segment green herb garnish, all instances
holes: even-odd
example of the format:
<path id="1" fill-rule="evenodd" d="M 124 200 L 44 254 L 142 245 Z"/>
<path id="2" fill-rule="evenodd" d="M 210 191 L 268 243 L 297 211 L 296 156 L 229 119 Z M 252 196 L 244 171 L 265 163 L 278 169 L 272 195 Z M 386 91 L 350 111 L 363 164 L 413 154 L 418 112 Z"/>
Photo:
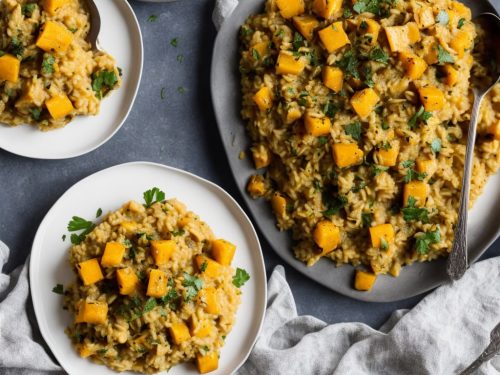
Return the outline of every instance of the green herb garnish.
<path id="1" fill-rule="evenodd" d="M 464 18 L 460 18 L 457 25 L 457 28 L 460 29 L 463 27 L 466 21 Z"/>
<path id="2" fill-rule="evenodd" d="M 44 57 L 42 63 L 42 72 L 45 74 L 50 74 L 54 73 L 54 67 L 55 59 L 53 55 L 49 54 L 44 54 Z"/>
<path id="3" fill-rule="evenodd" d="M 149 16 L 147 20 L 147 21 L 153 23 L 151 22 L 155 22 L 158 18 L 159 16 L 155 14 L 153 14 Z"/>
<path id="4" fill-rule="evenodd" d="M 28 111 L 30 111 L 30 114 L 33 120 L 38 121 L 40 120 L 42 112 L 42 109 L 40 108 L 32 108 Z"/>
<path id="5" fill-rule="evenodd" d="M 148 299 L 145 304 L 142 313 L 144 314 L 154 309 L 157 305 L 156 299 L 151 297 L 151 298 Z"/>
<path id="6" fill-rule="evenodd" d="M 446 63 L 454 63 L 455 61 L 452 55 L 440 45 L 437 46 L 438 56 L 438 64 L 441 65 L 445 64 Z"/>
<path id="7" fill-rule="evenodd" d="M 361 215 L 362 222 L 362 226 L 365 228 L 369 228 L 370 227 L 373 220 L 373 214 L 368 212 L 363 212 Z"/>
<path id="8" fill-rule="evenodd" d="M 8 46 L 8 50 L 19 59 L 22 59 L 24 52 L 25 48 L 22 44 L 16 37 L 12 38 Z"/>
<path id="9" fill-rule="evenodd" d="M 101 216 L 103 211 L 102 210 L 100 207 L 96 212 L 96 218 L 100 217 Z"/>
<path id="10" fill-rule="evenodd" d="M 378 176 L 380 173 L 385 172 L 390 168 L 386 166 L 373 165 L 372 168 L 373 177 L 374 176 Z"/>
<path id="11" fill-rule="evenodd" d="M 147 208 L 151 207 L 153 204 L 164 201 L 165 199 L 165 193 L 162 191 L 157 187 L 153 187 L 153 188 L 143 193 L 143 197 L 145 202 L 144 206 Z"/>
<path id="12" fill-rule="evenodd" d="M 428 232 L 415 236 L 416 241 L 415 243 L 415 247 L 418 253 L 423 254 L 424 254 L 428 253 L 430 244 L 434 244 L 438 243 L 441 241 L 441 237 L 439 228 L 434 231 Z"/>
<path id="13" fill-rule="evenodd" d="M 64 288 L 62 284 L 57 284 L 54 288 L 53 286 L 52 292 L 58 294 L 63 295 L 64 293 Z"/>
<path id="14" fill-rule="evenodd" d="M 174 46 L 172 47 L 177 47 L 178 45 L 178 39 L 176 38 L 172 38 L 170 41 L 170 45 Z"/>
<path id="15" fill-rule="evenodd" d="M 425 111 L 424 107 L 422 105 L 414 114 L 410 119 L 408 122 L 410 129 L 412 129 L 417 125 L 418 121 L 421 121 L 425 123 L 432 117 L 432 113 L 430 112 Z"/>
<path id="16" fill-rule="evenodd" d="M 31 17 L 33 12 L 37 8 L 37 4 L 33 3 L 28 3 L 30 4 L 26 4 L 22 5 L 22 14 L 27 17 Z"/>
<path id="17" fill-rule="evenodd" d="M 92 74 L 92 88 L 97 98 L 101 99 L 110 91 L 111 91 L 116 84 L 118 79 L 114 71 L 107 71 L 103 70 Z"/>
<path id="18" fill-rule="evenodd" d="M 232 280 L 233 285 L 234 285 L 239 288 L 243 286 L 250 278 L 250 276 L 247 271 L 241 268 L 237 268 Z"/>
<path id="19" fill-rule="evenodd" d="M 431 149 L 434 154 L 439 153 L 441 150 L 442 144 L 440 139 L 436 138 L 431 143 Z"/>
<path id="20" fill-rule="evenodd" d="M 203 285 L 203 280 L 200 279 L 185 272 L 184 273 L 184 280 L 182 285 L 186 288 L 186 292 L 184 297 L 185 301 L 188 301 L 192 299 L 197 295 L 198 291 L 202 289 Z"/>
<path id="21" fill-rule="evenodd" d="M 411 221 L 421 221 L 424 223 L 429 223 L 428 210 L 425 208 L 420 208 L 416 207 L 416 199 L 411 195 L 408 199 L 407 206 L 401 209 L 403 216 L 404 220 L 408 222 Z"/>
<path id="22" fill-rule="evenodd" d="M 374 47 L 370 52 L 369 56 L 370 60 L 371 60 L 385 64 L 387 64 L 389 59 L 389 56 L 382 48 L 378 47 Z"/>
<path id="23" fill-rule="evenodd" d="M 71 221 L 68 224 L 67 228 L 69 232 L 73 232 L 82 231 L 78 234 L 74 233 L 70 237 L 72 244 L 76 245 L 81 243 L 90 232 L 95 228 L 95 224 L 82 218 L 77 216 L 73 216 Z"/>
<path id="24" fill-rule="evenodd" d="M 380 238 L 380 246 L 381 250 L 385 250 L 384 251 L 388 249 L 389 247 L 389 243 L 384 239 L 386 238 Z"/>
<path id="25" fill-rule="evenodd" d="M 344 130 L 346 135 L 350 135 L 353 139 L 359 142 L 361 140 L 362 128 L 360 121 L 356 121 L 352 123 L 344 126 Z"/>
<path id="26" fill-rule="evenodd" d="M 340 195 L 335 198 L 336 199 L 332 199 L 326 200 L 326 202 L 327 210 L 323 211 L 323 215 L 328 216 L 332 216 L 338 213 L 341 209 L 347 205 L 348 201 L 346 196 Z"/>
<path id="27" fill-rule="evenodd" d="M 355 53 L 355 51 L 352 47 L 351 49 L 344 53 L 341 59 L 337 62 L 337 66 L 343 70 L 346 79 L 352 77 L 356 79 L 360 79 L 358 68 L 359 62 Z"/>
<path id="28" fill-rule="evenodd" d="M 185 230 L 183 229 L 177 229 L 179 230 L 175 230 L 171 232 L 172 236 L 177 237 L 177 236 L 181 236 L 185 234 Z"/>

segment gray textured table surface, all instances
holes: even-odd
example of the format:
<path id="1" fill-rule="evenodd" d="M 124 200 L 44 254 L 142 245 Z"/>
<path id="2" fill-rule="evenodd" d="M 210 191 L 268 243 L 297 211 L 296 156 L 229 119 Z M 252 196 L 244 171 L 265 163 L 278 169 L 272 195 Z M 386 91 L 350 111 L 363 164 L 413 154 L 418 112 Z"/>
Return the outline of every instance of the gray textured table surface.
<path id="1" fill-rule="evenodd" d="M 213 0 L 188 0 L 173 3 L 153 4 L 131 1 L 142 28 L 145 48 L 145 61 L 143 77 L 137 100 L 128 120 L 114 138 L 96 151 L 79 158 L 59 161 L 45 161 L 22 158 L 0 150 L 0 237 L 13 251 L 7 267 L 8 271 L 22 263 L 29 253 L 32 241 L 38 226 L 47 211 L 68 188 L 86 176 L 107 167 L 125 162 L 139 160 L 154 161 L 187 170 L 219 184 L 241 202 L 240 196 L 231 175 L 217 130 L 211 106 L 209 87 L 209 76 L 211 55 L 215 34 L 211 19 Z M 359 302 L 339 295 L 307 279 L 289 267 L 286 267 L 287 275 L 298 306 L 299 314 L 310 314 L 329 322 L 361 321 L 377 327 L 396 309 L 413 307 L 422 296 L 398 302 L 381 304 Z M 268 275 L 280 260 L 261 235 L 261 239 Z M 500 255 L 500 240 L 486 252 L 483 258 Z M 171 38 L 177 38 L 178 46 L 174 47 L 170 44 Z M 150 15 L 159 15 L 155 22 L 148 22 Z M 161 100 L 160 93 L 164 87 L 165 99 Z"/>

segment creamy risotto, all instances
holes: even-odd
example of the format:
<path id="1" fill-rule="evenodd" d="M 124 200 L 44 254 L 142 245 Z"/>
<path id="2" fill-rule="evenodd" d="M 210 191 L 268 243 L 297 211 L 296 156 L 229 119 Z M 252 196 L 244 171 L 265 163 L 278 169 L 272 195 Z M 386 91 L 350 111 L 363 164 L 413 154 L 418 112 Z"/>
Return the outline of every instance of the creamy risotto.
<path id="1" fill-rule="evenodd" d="M 471 22 L 471 11 L 460 2 L 448 0 L 427 1 L 423 0 L 268 0 L 262 13 L 249 17 L 240 30 L 241 54 L 242 116 L 248 123 L 248 133 L 252 142 L 251 153 L 258 173 L 250 177 L 247 188 L 252 197 L 269 199 L 280 230 L 291 230 L 295 243 L 293 251 L 296 257 L 311 266 L 324 256 L 339 265 L 346 263 L 361 266 L 356 274 L 355 287 L 362 290 L 370 290 L 378 274 L 398 275 L 403 265 L 430 260 L 447 255 L 451 248 L 460 192 L 468 124 L 472 102 L 471 78 L 481 78 L 488 74 L 487 67 L 480 64 L 478 58 L 484 33 Z M 499 163 L 500 115 L 500 86 L 497 85 L 486 99 L 481 111 L 471 188 L 472 202 L 480 194 L 489 176 L 497 171 Z"/>

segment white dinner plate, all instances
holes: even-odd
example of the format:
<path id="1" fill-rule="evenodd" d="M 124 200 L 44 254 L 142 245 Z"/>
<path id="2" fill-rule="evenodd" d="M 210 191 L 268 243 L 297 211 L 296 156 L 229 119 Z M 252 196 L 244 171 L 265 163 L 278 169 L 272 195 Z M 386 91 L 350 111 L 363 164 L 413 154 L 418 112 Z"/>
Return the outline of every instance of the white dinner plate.
<path id="1" fill-rule="evenodd" d="M 99 114 L 95 116 L 79 116 L 63 128 L 43 133 L 33 126 L 23 125 L 12 127 L 0 124 L 0 147 L 12 153 L 26 157 L 42 159 L 63 159 L 79 156 L 94 150 L 109 140 L 120 128 L 126 119 L 132 107 L 140 84 L 143 62 L 143 47 L 140 27 L 133 11 L 126 0 L 95 0 L 101 16 L 101 28 L 99 36 L 99 43 L 101 47 L 115 58 L 118 67 L 122 69 L 123 74 L 121 87 L 111 92 L 109 96 L 102 100 Z"/>
<path id="2" fill-rule="evenodd" d="M 158 187 L 164 191 L 167 199 L 176 197 L 210 226 L 217 237 L 226 238 L 238 247 L 232 265 L 247 270 L 251 278 L 242 288 L 242 301 L 236 316 L 236 322 L 221 351 L 219 369 L 210 375 L 230 374 L 243 364 L 250 352 L 261 328 L 266 306 L 266 278 L 263 258 L 258 238 L 250 220 L 231 196 L 215 184 L 183 171 L 157 164 L 145 162 L 137 162 L 119 165 L 96 173 L 75 184 L 57 201 L 44 218 L 36 234 L 33 244 L 30 262 L 30 285 L 35 314 L 43 337 L 60 364 L 69 374 L 78 375 L 117 374 L 104 366 L 95 364 L 78 356 L 64 330 L 72 321 L 70 314 L 62 308 L 62 296 L 52 292 L 52 288 L 58 284 L 67 285 L 75 280 L 76 276 L 69 265 L 68 256 L 71 244 L 67 238 L 64 243 L 61 236 L 67 233 L 66 227 L 72 216 L 76 215 L 89 219 L 94 218 L 98 207 L 105 213 L 119 209 L 123 203 L 132 199 L 142 202 L 143 192 L 153 187 Z M 171 368 L 168 375 L 198 374 L 193 364 L 182 364 Z"/>

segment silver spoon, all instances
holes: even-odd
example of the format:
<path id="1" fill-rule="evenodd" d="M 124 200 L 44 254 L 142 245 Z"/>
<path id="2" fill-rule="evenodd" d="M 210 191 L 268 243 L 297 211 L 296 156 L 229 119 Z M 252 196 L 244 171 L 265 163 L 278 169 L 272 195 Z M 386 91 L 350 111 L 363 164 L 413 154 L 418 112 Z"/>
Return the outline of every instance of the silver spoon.
<path id="1" fill-rule="evenodd" d="M 495 327 L 490 334 L 490 343 L 487 347 L 475 361 L 463 371 L 459 375 L 470 375 L 477 371 L 482 364 L 490 360 L 500 352 L 500 323 L 495 326 Z"/>
<path id="2" fill-rule="evenodd" d="M 86 38 L 86 40 L 91 46 L 93 50 L 101 50 L 98 44 L 98 36 L 100 31 L 101 25 L 101 21 L 100 14 L 94 0 L 83 0 L 86 5 L 89 13 L 90 27 L 89 32 Z"/>
<path id="3" fill-rule="evenodd" d="M 479 112 L 483 98 L 500 79 L 500 55 L 497 51 L 499 47 L 498 38 L 500 35 L 500 18 L 492 13 L 483 13 L 474 19 L 474 23 L 479 23 L 486 31 L 485 35 L 496 41 L 493 45 L 485 48 L 485 51 L 492 52 L 496 56 L 491 56 L 487 63 L 496 63 L 489 79 L 473 82 L 474 103 L 472 109 L 467 141 L 463 179 L 457 225 L 455 231 L 455 236 L 452 249 L 447 262 L 447 273 L 452 280 L 457 280 L 461 278 L 465 272 L 468 266 L 467 247 L 467 225 L 470 183 L 473 163 L 474 146 L 476 138 L 477 125 Z"/>

